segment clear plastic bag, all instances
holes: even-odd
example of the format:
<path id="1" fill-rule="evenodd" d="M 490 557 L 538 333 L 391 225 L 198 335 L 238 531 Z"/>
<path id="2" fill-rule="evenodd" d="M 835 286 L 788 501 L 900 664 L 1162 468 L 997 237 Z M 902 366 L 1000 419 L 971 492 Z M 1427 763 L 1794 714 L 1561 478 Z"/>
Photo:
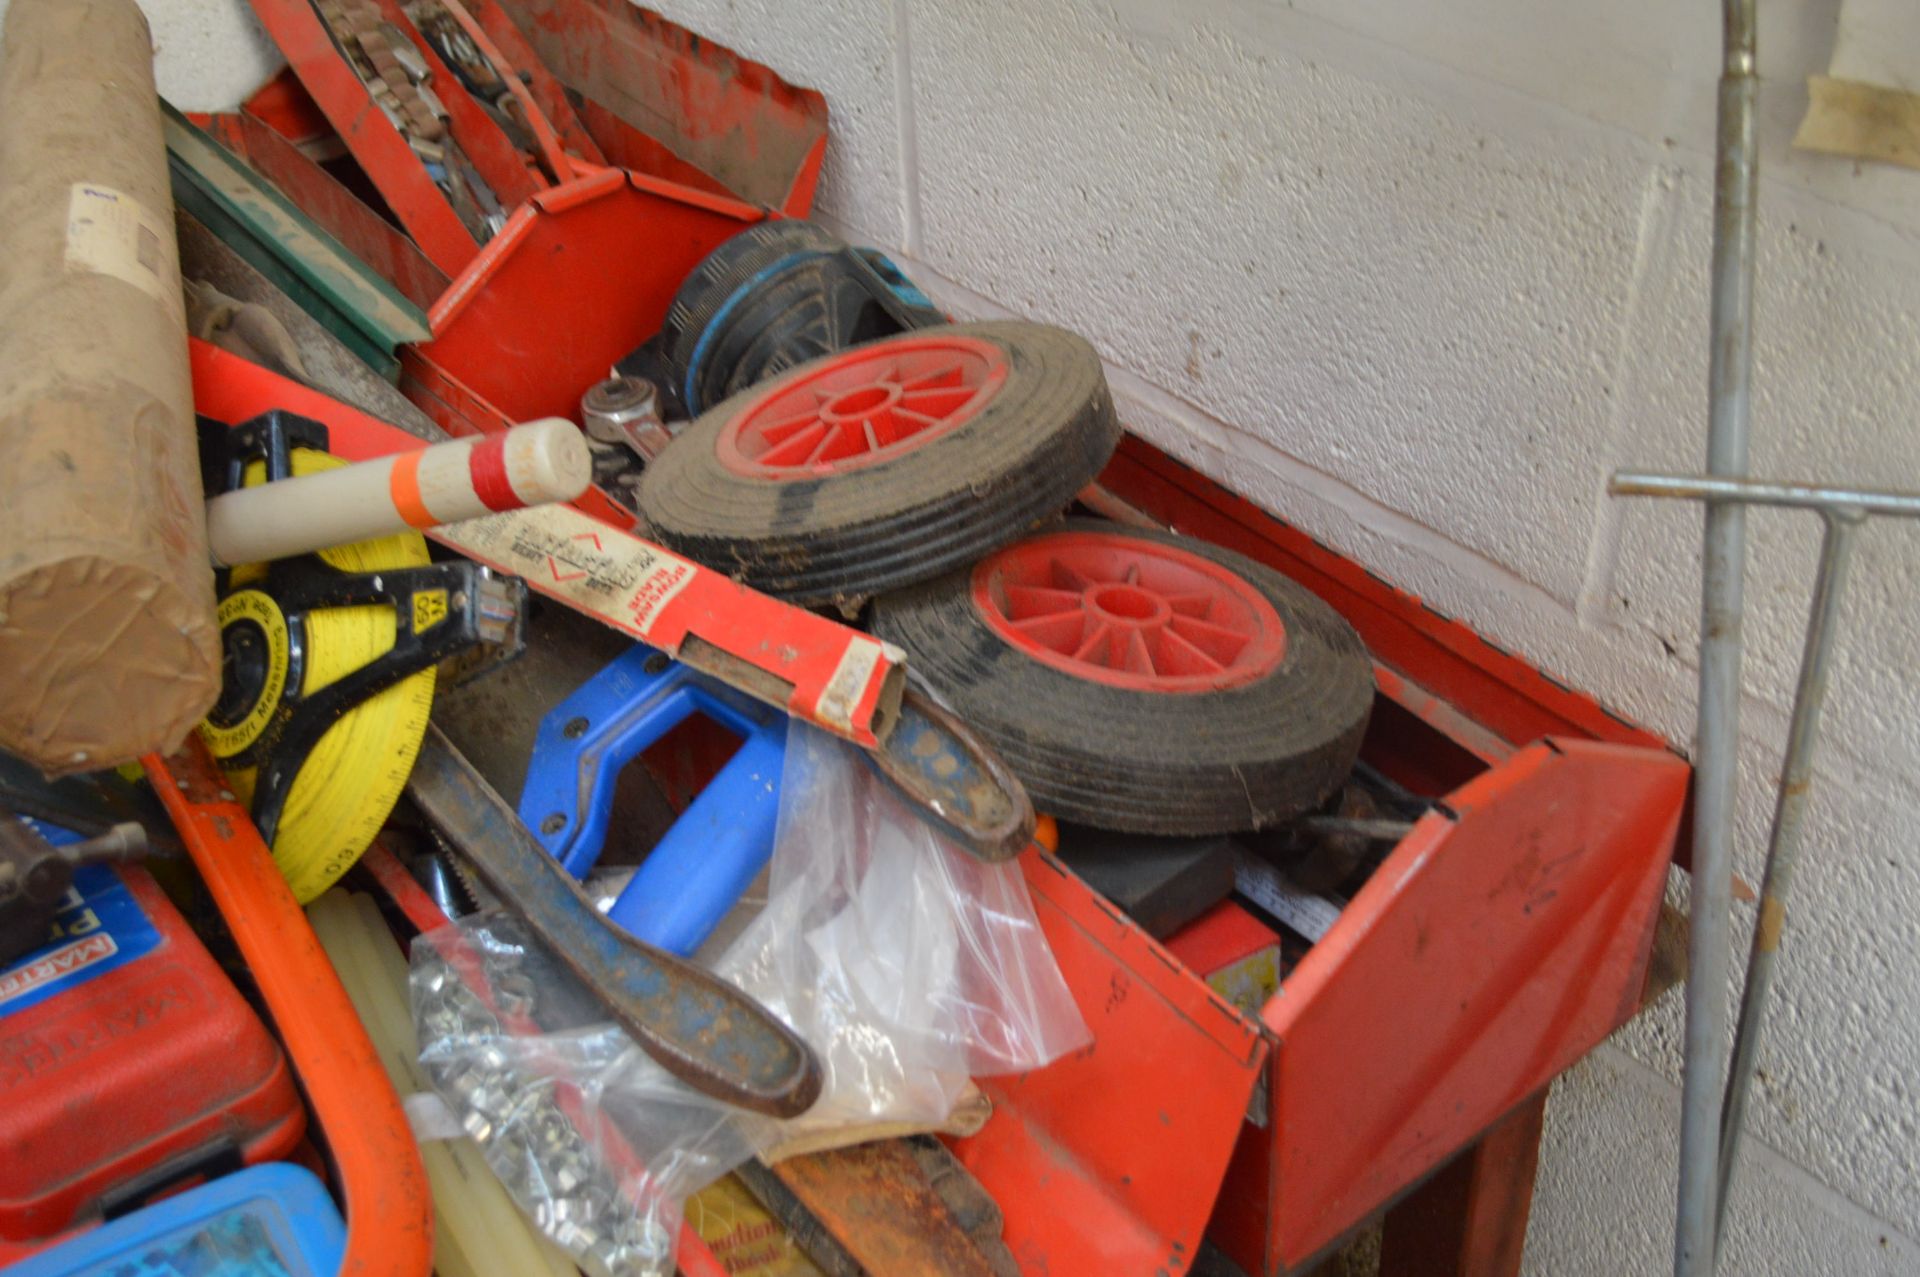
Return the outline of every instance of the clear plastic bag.
<path id="1" fill-rule="evenodd" d="M 713 967 L 787 1021 L 818 1054 L 825 1076 L 822 1097 L 808 1113 L 785 1123 L 759 1117 L 696 1094 L 647 1059 L 513 917 L 497 912 L 477 914 L 417 940 L 413 955 L 413 1005 L 429 1077 L 534 1223 L 596 1274 L 669 1271 L 682 1200 L 746 1159 L 789 1140 L 831 1128 L 882 1122 L 934 1126 L 944 1121 L 971 1077 L 1028 1071 L 1084 1044 L 1090 1038 L 1037 923 L 1018 865 L 983 865 L 933 830 L 845 744 L 796 722 L 789 730 L 779 817 L 766 905 L 713 960 Z"/>
<path id="2" fill-rule="evenodd" d="M 715 969 L 785 1019 L 819 1054 L 827 1079 L 820 1102 L 789 1125 L 782 1138 L 828 1126 L 885 1121 L 934 1125 L 944 1120 L 969 1077 L 1026 1072 L 1085 1044 L 1089 1035 L 1036 921 L 1023 876 L 1017 864 L 984 865 L 933 829 L 847 745 L 797 721 L 789 729 L 767 906 L 716 962 Z"/>
<path id="3" fill-rule="evenodd" d="M 410 985 L 423 1065 L 439 1094 L 528 1218 L 595 1277 L 624 1277 L 672 1271 L 683 1199 L 772 1143 L 775 1123 L 693 1092 L 650 1060 L 515 917 L 489 910 L 417 938 L 412 951 Z"/>

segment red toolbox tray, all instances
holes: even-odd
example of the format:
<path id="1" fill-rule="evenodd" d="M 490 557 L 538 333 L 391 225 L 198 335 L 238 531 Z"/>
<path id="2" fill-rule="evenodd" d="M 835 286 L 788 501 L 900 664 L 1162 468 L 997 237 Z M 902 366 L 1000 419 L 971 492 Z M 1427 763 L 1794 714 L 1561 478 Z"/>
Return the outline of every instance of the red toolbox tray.
<path id="1" fill-rule="evenodd" d="M 1184 1270 L 1206 1236 L 1253 1273 L 1297 1270 L 1411 1187 L 1598 1042 L 1636 1009 L 1688 777 L 1687 765 L 1653 737 L 1142 443 L 1125 441 L 1102 482 L 1158 520 L 1265 561 L 1313 588 L 1353 622 L 1375 656 L 1379 693 L 1362 757 L 1407 788 L 1440 799 L 1296 967 L 1256 1021 L 1235 1009 L 1055 859 L 1035 850 L 1023 862 L 1041 921 L 1096 1039 L 1091 1047 L 1034 1075 L 983 1081 L 997 1116 L 955 1150 L 1003 1205 L 1009 1242 L 1024 1265 L 1056 1274 Z M 1267 1088 L 1265 1126 L 1245 1120 L 1259 1086 Z"/>
<path id="2" fill-rule="evenodd" d="M 1096 1041 L 1075 1057 L 1023 1078 L 987 1080 L 998 1115 L 956 1150 L 1003 1204 L 1009 1241 L 1024 1265 L 1056 1274 L 1184 1271 L 1207 1236 L 1252 1273 L 1298 1270 L 1413 1186 L 1599 1041 L 1635 1010 L 1687 783 L 1687 766 L 1660 741 L 1142 442 L 1126 440 L 1101 482 L 1159 522 L 1243 552 L 1302 581 L 1352 621 L 1374 655 L 1379 692 L 1363 758 L 1403 785 L 1440 800 L 1301 961 L 1257 1019 L 1243 1016 L 1052 857 L 1035 851 L 1024 862 L 1039 913 Z M 513 419 L 572 410 L 581 390 L 654 328 L 685 272 L 712 246 L 765 212 L 658 176 L 609 169 L 548 188 L 525 205 L 431 308 L 435 341 L 405 355 L 402 388 L 450 433 L 497 429 Z M 319 220 L 399 239 L 368 212 L 308 204 Z M 402 240 L 368 259 L 406 261 L 416 287 L 422 275 Z M 1265 1126 L 1245 1120 L 1257 1087 L 1266 1088 Z"/>

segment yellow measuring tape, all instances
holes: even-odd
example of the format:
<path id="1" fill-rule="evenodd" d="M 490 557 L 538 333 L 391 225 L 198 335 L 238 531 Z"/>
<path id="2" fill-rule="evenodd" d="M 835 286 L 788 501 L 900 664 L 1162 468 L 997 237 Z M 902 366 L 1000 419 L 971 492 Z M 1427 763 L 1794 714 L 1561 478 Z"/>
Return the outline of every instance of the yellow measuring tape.
<path id="1" fill-rule="evenodd" d="M 436 671 L 429 668 L 377 693 L 341 717 L 320 739 L 293 782 L 280 818 L 272 849 L 275 860 L 302 905 L 319 896 L 349 869 L 375 838 L 400 795 L 417 756 L 431 710 Z M 277 602 L 257 586 L 266 577 L 266 564 L 235 566 L 219 612 L 220 625 L 252 624 L 266 634 L 268 671 L 259 699 L 240 720 L 225 728 L 203 722 L 201 732 L 243 802 L 251 801 L 256 769 L 227 763 L 260 736 L 284 695 L 291 645 L 286 620 Z M 305 619 L 305 665 L 299 694 L 307 697 L 391 650 L 397 631 L 391 607 L 376 605 L 310 610 Z M 321 551 L 318 557 L 340 571 L 358 573 L 426 565 L 430 560 L 424 537 L 411 531 Z M 347 463 L 324 452 L 295 448 L 291 460 L 295 477 L 335 468 Z M 265 481 L 264 462 L 248 466 L 244 482 L 249 487 Z"/>

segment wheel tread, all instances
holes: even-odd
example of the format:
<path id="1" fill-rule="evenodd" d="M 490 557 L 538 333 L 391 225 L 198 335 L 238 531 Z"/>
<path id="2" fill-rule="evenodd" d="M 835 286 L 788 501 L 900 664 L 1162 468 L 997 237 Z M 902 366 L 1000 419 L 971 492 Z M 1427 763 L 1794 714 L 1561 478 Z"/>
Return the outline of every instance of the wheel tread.
<path id="1" fill-rule="evenodd" d="M 1034 660 L 991 631 L 972 601 L 970 572 L 960 571 L 875 600 L 873 632 L 907 650 L 911 667 L 1001 753 L 1044 811 L 1089 825 L 1144 833 L 1212 834 L 1262 828 L 1318 805 L 1352 769 L 1374 696 L 1370 660 L 1354 629 L 1328 605 L 1291 579 L 1230 551 L 1177 535 L 1122 528 L 1097 520 L 1069 520 L 1064 529 L 1114 533 L 1177 545 L 1231 569 L 1262 591 L 1288 628 L 1286 656 L 1273 672 L 1240 687 L 1203 693 L 1171 694 L 1131 690 L 1085 680 Z"/>

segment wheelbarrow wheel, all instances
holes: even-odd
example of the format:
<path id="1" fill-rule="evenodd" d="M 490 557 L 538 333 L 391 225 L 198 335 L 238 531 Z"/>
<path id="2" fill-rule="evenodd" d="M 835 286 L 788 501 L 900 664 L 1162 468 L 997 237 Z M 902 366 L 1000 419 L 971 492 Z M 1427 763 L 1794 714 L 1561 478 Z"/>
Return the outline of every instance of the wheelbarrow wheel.
<path id="1" fill-rule="evenodd" d="M 1372 705 L 1373 683 L 1368 655 L 1353 628 L 1328 605 L 1287 577 L 1240 555 L 1190 538 L 1078 518 L 1001 550 L 973 567 L 875 600 L 873 632 L 907 650 L 912 668 L 997 750 L 1028 788 L 1037 808 L 1062 819 L 1128 832 L 1193 835 L 1260 829 L 1317 806 L 1343 782 L 1356 758 Z"/>
<path id="2" fill-rule="evenodd" d="M 737 303 L 741 290 L 799 260 L 835 251 L 844 246 L 839 239 L 810 220 L 777 218 L 765 220 L 729 238 L 698 264 L 682 283 L 653 343 L 662 359 L 669 390 L 690 413 L 702 408 L 699 374 L 705 338 L 724 308 Z"/>
<path id="3" fill-rule="evenodd" d="M 1047 325 L 1006 321 L 932 327 L 818 359 L 726 400 L 692 424 L 648 467 L 640 489 L 640 505 L 657 541 L 768 593 L 805 605 L 834 603 L 850 611 L 868 597 L 961 567 L 1056 516 L 1103 467 L 1118 441 L 1119 427 L 1098 357 L 1084 339 Z"/>
<path id="4" fill-rule="evenodd" d="M 627 371 L 653 379 L 667 391 L 673 416 L 692 417 L 737 393 L 810 360 L 911 329 L 944 324 L 947 319 L 881 253 L 853 248 L 809 221 L 775 219 L 759 223 L 721 244 L 688 276 L 675 297 L 659 334 L 622 365 Z"/>

